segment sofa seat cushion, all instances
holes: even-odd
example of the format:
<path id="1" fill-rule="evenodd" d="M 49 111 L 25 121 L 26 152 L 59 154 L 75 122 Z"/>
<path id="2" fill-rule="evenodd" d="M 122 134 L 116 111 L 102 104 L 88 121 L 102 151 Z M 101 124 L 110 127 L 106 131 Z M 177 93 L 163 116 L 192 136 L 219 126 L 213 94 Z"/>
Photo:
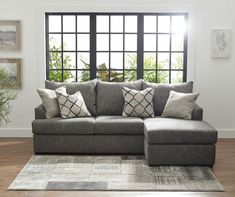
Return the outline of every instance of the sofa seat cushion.
<path id="1" fill-rule="evenodd" d="M 144 131 L 145 137 L 148 143 L 151 144 L 212 144 L 216 142 L 217 140 L 217 131 L 211 126 L 206 122 L 203 121 L 187 120 L 168 118 L 164 118 L 156 117 L 154 118 L 149 118 L 144 120 Z"/>
<path id="2" fill-rule="evenodd" d="M 144 123 L 142 119 L 137 117 L 131 117 L 113 116 L 97 116 L 95 120 L 95 134 L 98 135 L 120 135 L 118 134 L 135 135 L 142 134 L 143 136 L 143 125 Z"/>
<path id="3" fill-rule="evenodd" d="M 38 134 L 49 135 L 53 134 L 60 135 L 69 135 L 73 134 L 78 135 L 89 135 L 94 134 L 94 117 L 79 117 L 81 118 L 76 118 L 66 119 L 58 118 L 42 119 L 34 120 L 32 123 L 32 130 L 34 134 Z"/>

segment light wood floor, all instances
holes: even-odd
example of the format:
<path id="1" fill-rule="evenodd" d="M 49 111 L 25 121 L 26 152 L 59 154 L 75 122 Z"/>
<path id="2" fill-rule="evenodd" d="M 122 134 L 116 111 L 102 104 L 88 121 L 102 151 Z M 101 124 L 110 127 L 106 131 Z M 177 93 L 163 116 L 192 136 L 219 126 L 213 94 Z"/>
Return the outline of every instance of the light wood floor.
<path id="1" fill-rule="evenodd" d="M 78 192 L 70 191 L 62 191 L 64 192 L 52 191 L 48 192 L 44 191 L 6 191 L 8 187 L 32 155 L 32 139 L 28 138 L 0 138 L 0 197 L 4 197 L 6 196 L 13 197 L 17 196 L 38 197 L 44 196 L 42 197 L 52 196 L 59 197 L 64 196 L 69 197 L 73 196 L 80 197 L 92 197 L 96 196 L 101 197 L 135 197 L 133 196 L 142 197 L 166 197 L 170 196 L 177 197 L 181 196 L 188 197 L 235 197 L 235 139 L 226 140 L 224 139 L 219 140 L 217 147 L 217 153 L 216 164 L 212 170 L 223 186 L 226 192 L 207 192 L 203 193 L 197 192 L 88 192 L 82 191 Z"/>

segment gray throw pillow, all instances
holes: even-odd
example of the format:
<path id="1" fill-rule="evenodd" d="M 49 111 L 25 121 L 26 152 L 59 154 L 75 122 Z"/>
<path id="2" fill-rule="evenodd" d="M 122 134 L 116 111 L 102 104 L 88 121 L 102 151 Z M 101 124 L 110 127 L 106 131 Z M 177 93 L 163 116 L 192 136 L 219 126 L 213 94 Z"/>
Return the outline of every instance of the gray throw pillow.
<path id="1" fill-rule="evenodd" d="M 91 116 L 91 115 L 87 108 L 82 95 L 80 91 L 77 91 L 75 94 L 71 95 L 68 94 L 64 91 L 60 89 L 58 90 L 57 88 L 56 93 L 60 108 L 60 113 L 62 118 L 69 118 L 80 117 L 84 117 Z"/>
<path id="2" fill-rule="evenodd" d="M 123 110 L 122 116 L 127 117 L 129 116 L 134 117 L 139 117 L 143 118 L 148 117 L 154 117 L 154 113 L 153 104 L 152 99 L 153 101 L 154 89 L 152 88 L 148 88 L 144 90 L 140 91 L 132 89 L 126 88 L 128 87 L 124 87 L 122 88 L 124 100 L 125 102 Z"/>
<path id="3" fill-rule="evenodd" d="M 122 115 L 123 108 L 124 104 L 123 94 L 122 91 L 122 87 L 127 87 L 131 89 L 140 90 L 141 90 L 142 80 L 136 80 L 138 81 L 128 82 L 110 82 L 98 81 L 97 86 L 97 115 Z"/>
<path id="4" fill-rule="evenodd" d="M 170 94 L 161 117 L 179 118 L 184 119 L 191 119 L 192 112 L 195 105 L 196 99 L 198 98 L 199 94 L 200 93 L 183 93 L 172 91 L 170 91 Z"/>
<path id="5" fill-rule="evenodd" d="M 49 118 L 56 117 L 60 116 L 60 111 L 59 104 L 57 98 L 57 96 L 55 90 L 45 89 L 37 89 L 37 91 L 42 101 L 42 103 L 46 111 L 46 118 Z M 62 87 L 55 89 L 58 90 L 65 91 L 66 94 L 66 90 L 65 87 L 62 86 Z"/>
<path id="6" fill-rule="evenodd" d="M 169 96 L 169 92 L 172 90 L 177 92 L 188 93 L 192 93 L 193 87 L 193 82 L 189 82 L 176 84 L 167 84 L 151 83 L 145 82 L 143 81 L 142 85 L 142 89 L 147 89 L 145 88 L 153 87 L 154 89 L 154 95 L 153 100 L 154 112 L 156 116 L 160 116 L 162 113 L 164 109 L 166 103 Z"/>

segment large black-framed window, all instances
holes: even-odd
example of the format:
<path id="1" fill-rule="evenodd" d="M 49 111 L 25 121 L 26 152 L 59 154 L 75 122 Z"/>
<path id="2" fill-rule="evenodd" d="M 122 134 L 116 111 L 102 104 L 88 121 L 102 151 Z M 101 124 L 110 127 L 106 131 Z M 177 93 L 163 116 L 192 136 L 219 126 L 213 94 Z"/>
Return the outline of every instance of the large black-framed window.
<path id="1" fill-rule="evenodd" d="M 144 79 L 149 82 L 166 83 L 175 83 L 187 81 L 187 42 L 188 38 L 187 33 L 187 13 L 53 13 L 45 13 L 46 35 L 46 76 L 48 80 L 59 81 L 85 81 L 96 78 L 105 81 L 132 81 L 138 79 Z"/>

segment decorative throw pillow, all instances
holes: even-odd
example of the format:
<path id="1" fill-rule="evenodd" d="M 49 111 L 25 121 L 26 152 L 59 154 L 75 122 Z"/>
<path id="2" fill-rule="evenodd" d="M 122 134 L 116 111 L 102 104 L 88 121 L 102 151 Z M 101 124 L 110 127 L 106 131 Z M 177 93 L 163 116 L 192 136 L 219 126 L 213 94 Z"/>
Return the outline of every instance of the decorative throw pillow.
<path id="1" fill-rule="evenodd" d="M 153 100 L 154 90 L 153 88 L 148 88 L 144 90 L 140 91 L 132 89 L 126 88 L 128 87 L 124 87 L 122 88 L 124 100 L 125 102 L 123 111 L 122 116 L 127 117 L 127 116 L 138 117 L 143 117 L 141 118 L 148 117 L 154 117 L 154 112 L 152 98 Z"/>
<path id="2" fill-rule="evenodd" d="M 199 94 L 200 93 L 181 93 L 173 91 L 170 91 L 170 94 L 161 117 L 179 118 L 184 119 L 191 119 L 192 112 L 195 105 L 196 99 L 198 98 Z"/>
<path id="3" fill-rule="evenodd" d="M 37 91 L 42 101 L 42 103 L 46 111 L 46 118 L 49 118 L 56 117 L 60 116 L 60 111 L 59 104 L 57 98 L 57 96 L 55 90 L 45 89 L 37 89 Z M 64 86 L 61 87 L 56 89 L 57 90 L 64 91 L 66 94 L 66 90 Z"/>
<path id="4" fill-rule="evenodd" d="M 60 108 L 61 117 L 64 118 L 85 117 L 90 116 L 92 116 L 91 115 L 86 106 L 82 95 L 80 91 L 77 91 L 75 94 L 71 95 L 68 94 L 63 91 L 61 91 L 57 89 L 56 92 Z"/>

